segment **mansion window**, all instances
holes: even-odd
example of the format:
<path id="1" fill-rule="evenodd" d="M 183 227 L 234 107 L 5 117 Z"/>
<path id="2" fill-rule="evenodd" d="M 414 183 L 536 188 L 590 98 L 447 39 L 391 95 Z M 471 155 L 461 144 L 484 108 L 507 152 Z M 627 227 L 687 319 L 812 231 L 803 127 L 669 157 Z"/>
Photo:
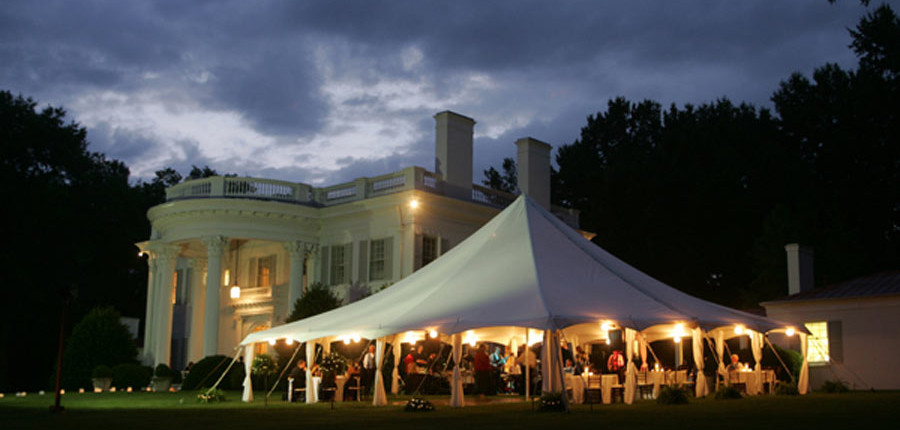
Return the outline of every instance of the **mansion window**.
<path id="1" fill-rule="evenodd" d="M 435 260 L 438 256 L 438 239 L 434 237 L 430 236 L 423 236 L 422 255 L 422 266 L 424 266 Z"/>
<path id="2" fill-rule="evenodd" d="M 369 254 L 369 281 L 381 281 L 390 279 L 392 248 L 391 250 L 392 238 L 386 238 L 384 239 L 374 240 L 370 241 Z"/>
<path id="3" fill-rule="evenodd" d="M 841 321 L 820 321 L 818 322 L 809 322 L 804 324 L 810 334 L 807 339 L 807 356 L 810 364 L 825 364 L 831 362 L 842 362 L 842 326 Z"/>
<path id="4" fill-rule="evenodd" d="M 330 275 L 331 285 L 337 285 L 343 283 L 347 273 L 346 254 L 346 247 L 342 246 L 332 246 L 331 249 L 330 262 L 331 260 Z"/>
<path id="5" fill-rule="evenodd" d="M 274 254 L 266 257 L 260 258 L 257 260 L 256 275 L 256 286 L 272 286 L 275 282 L 275 270 L 276 258 Z"/>

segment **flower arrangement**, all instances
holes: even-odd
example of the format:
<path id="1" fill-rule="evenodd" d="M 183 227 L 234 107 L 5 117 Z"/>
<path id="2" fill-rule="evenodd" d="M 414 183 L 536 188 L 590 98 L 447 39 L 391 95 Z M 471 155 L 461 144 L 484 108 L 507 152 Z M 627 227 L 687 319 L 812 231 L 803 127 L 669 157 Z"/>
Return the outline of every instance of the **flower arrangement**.
<path id="1" fill-rule="evenodd" d="M 200 392 L 197 397 L 197 401 L 201 403 L 221 402 L 226 400 L 225 393 L 224 391 L 216 388 L 210 389 L 203 388 Z"/>
<path id="2" fill-rule="evenodd" d="M 562 393 L 558 392 L 549 392 L 542 394 L 540 400 L 540 406 L 539 410 L 544 412 L 549 411 L 560 411 L 564 410 L 564 405 L 562 399 Z"/>
<path id="3" fill-rule="evenodd" d="M 323 357 L 320 364 L 320 368 L 325 372 L 335 375 L 342 373 L 346 371 L 347 361 L 343 356 L 336 352 L 332 352 L 328 355 Z"/>
<path id="4" fill-rule="evenodd" d="M 414 397 L 405 405 L 404 411 L 409 412 L 425 412 L 434 410 L 433 404 L 427 400 L 422 398 L 418 398 Z"/>

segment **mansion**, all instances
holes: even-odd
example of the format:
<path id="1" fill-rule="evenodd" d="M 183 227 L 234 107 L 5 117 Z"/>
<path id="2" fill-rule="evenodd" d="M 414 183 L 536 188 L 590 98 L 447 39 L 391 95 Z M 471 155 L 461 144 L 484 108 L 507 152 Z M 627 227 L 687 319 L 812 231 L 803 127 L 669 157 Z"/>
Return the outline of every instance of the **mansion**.
<path id="1" fill-rule="evenodd" d="M 436 114 L 435 163 L 433 172 L 416 166 L 383 175 L 320 188 L 301 183 L 241 177 L 217 176 L 188 181 L 166 189 L 166 202 L 147 211 L 152 227 L 150 240 L 137 244 L 149 265 L 143 360 L 148 364 L 167 363 L 177 370 L 210 354 L 231 355 L 245 335 L 284 323 L 295 303 L 312 284 L 320 283 L 335 292 L 347 303 L 387 287 L 426 265 L 469 236 L 515 199 L 514 195 L 473 184 L 473 119 L 447 111 Z M 517 140 L 518 188 L 572 226 L 577 227 L 577 212 L 550 206 L 550 145 L 531 138 Z"/>

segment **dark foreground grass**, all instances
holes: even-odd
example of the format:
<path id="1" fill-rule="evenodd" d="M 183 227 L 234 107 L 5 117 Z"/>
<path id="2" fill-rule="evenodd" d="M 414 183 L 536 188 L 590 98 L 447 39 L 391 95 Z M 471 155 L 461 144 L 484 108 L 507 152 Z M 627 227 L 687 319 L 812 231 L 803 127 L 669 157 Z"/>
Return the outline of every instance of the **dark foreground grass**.
<path id="1" fill-rule="evenodd" d="M 516 430 L 535 428 L 553 430 L 598 428 L 635 430 L 644 429 L 751 429 L 755 430 L 844 429 L 900 429 L 900 392 L 859 392 L 840 394 L 813 394 L 806 396 L 765 396 L 735 400 L 692 399 L 689 405 L 666 406 L 650 401 L 637 402 L 633 405 L 594 405 L 592 412 L 587 404 L 575 406 L 570 414 L 532 412 L 531 403 L 493 403 L 454 409 L 441 404 L 446 398 L 434 398 L 437 410 L 425 413 L 408 413 L 401 411 L 405 398 L 391 398 L 392 406 L 376 407 L 354 402 L 336 404 L 333 411 L 328 403 L 308 405 L 271 401 L 266 408 L 260 400 L 250 404 L 239 402 L 239 392 L 228 393 L 233 400 L 215 404 L 197 404 L 195 392 L 182 393 L 132 393 L 68 394 L 63 397 L 64 414 L 49 414 L 48 409 L 54 397 L 30 394 L 24 398 L 7 397 L 0 400 L 0 429 L 20 430 L 39 429 L 96 429 L 101 430 L 180 429 L 265 429 L 322 428 L 347 429 L 462 429 L 485 428 Z"/>

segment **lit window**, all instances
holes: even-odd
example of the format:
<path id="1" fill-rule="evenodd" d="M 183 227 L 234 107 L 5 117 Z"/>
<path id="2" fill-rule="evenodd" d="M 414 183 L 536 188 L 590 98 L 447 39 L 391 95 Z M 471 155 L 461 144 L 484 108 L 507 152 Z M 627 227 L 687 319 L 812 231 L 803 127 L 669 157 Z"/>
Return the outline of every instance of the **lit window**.
<path id="1" fill-rule="evenodd" d="M 371 241 L 370 249 L 369 278 L 372 281 L 385 280 L 385 239 L 380 240 L 375 240 Z"/>
<path id="2" fill-rule="evenodd" d="M 821 322 L 815 322 L 805 323 L 805 326 L 810 333 L 807 339 L 807 353 L 808 361 L 812 364 L 823 364 L 830 361 L 829 352 L 828 330 L 827 323 L 823 321 Z"/>
<path id="3" fill-rule="evenodd" d="M 424 266 L 435 260 L 437 257 L 437 238 L 428 236 L 423 236 L 422 257 L 422 265 Z"/>
<path id="4" fill-rule="evenodd" d="M 276 260 L 274 255 L 262 258 L 258 258 L 257 267 L 256 286 L 272 286 L 274 282 L 274 276 Z"/>

